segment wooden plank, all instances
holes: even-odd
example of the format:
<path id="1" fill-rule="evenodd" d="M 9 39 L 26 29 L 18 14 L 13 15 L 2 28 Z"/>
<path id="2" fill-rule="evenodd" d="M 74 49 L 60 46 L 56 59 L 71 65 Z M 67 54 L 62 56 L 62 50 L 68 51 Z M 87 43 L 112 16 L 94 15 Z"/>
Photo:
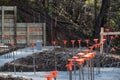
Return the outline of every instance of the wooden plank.
<path id="1" fill-rule="evenodd" d="M 14 8 L 15 6 L 0 6 L 0 10 L 2 10 L 2 7 L 4 7 L 4 10 L 14 10 Z"/>
<path id="2" fill-rule="evenodd" d="M 101 36 L 100 41 L 101 43 L 103 40 L 103 38 L 104 28 L 101 28 L 100 38 Z M 104 45 L 100 46 L 100 54 L 104 53 L 103 52 L 103 46 Z"/>
<path id="3" fill-rule="evenodd" d="M 16 6 L 3 6 L 4 8 L 4 10 L 14 10 L 14 7 Z"/>
<path id="4" fill-rule="evenodd" d="M 120 32 L 105 32 L 102 34 L 107 35 L 120 35 Z"/>
<path id="5" fill-rule="evenodd" d="M 2 7 L 0 5 L 0 10 L 2 10 Z"/>

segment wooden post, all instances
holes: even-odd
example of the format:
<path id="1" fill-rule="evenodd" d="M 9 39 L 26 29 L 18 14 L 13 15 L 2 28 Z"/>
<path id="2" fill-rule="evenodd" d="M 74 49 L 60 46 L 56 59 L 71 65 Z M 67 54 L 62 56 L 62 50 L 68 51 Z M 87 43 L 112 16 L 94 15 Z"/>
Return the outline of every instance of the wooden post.
<path id="1" fill-rule="evenodd" d="M 102 26 L 100 34 L 100 42 L 104 41 L 103 40 L 104 32 L 104 28 Z M 103 46 L 104 45 L 100 46 L 100 54 L 104 53 L 103 52 Z"/>
<path id="2" fill-rule="evenodd" d="M 46 25 L 47 24 L 43 23 L 43 40 L 44 48 L 46 45 Z"/>
<path id="3" fill-rule="evenodd" d="M 1 32 L 2 35 L 1 36 L 4 36 L 4 6 L 2 6 L 2 34 Z M 2 40 L 1 42 L 3 42 L 3 37 L 2 37 L 1 41 Z"/>
<path id="4" fill-rule="evenodd" d="M 27 31 L 27 37 L 26 44 L 29 45 L 30 45 L 30 41 L 29 36 L 30 35 L 29 32 L 29 27 L 28 23 L 26 23 Z"/>
<path id="5" fill-rule="evenodd" d="M 14 29 L 14 34 L 13 39 L 14 37 L 13 41 L 14 39 L 15 44 L 17 44 L 17 40 L 15 39 L 17 36 L 17 23 L 16 25 L 17 19 L 17 9 L 15 5 L 14 8 L 14 27 L 13 25 Z"/>

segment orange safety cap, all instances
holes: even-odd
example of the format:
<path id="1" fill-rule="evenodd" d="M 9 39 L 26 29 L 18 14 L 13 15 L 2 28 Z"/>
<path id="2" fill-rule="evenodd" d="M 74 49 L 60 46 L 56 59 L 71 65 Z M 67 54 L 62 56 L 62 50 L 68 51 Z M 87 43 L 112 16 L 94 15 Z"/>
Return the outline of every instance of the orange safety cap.
<path id="1" fill-rule="evenodd" d="M 86 53 L 79 53 L 76 55 L 79 55 L 81 57 Z"/>
<path id="2" fill-rule="evenodd" d="M 79 45 L 80 43 L 81 45 L 81 40 L 77 40 Z"/>
<path id="3" fill-rule="evenodd" d="M 90 46 L 89 49 L 92 50 L 93 50 L 94 46 Z"/>
<path id="4" fill-rule="evenodd" d="M 56 45 L 56 41 L 52 41 L 52 45 L 56 46 L 54 45 Z"/>
<path id="5" fill-rule="evenodd" d="M 75 60 L 74 61 L 79 58 L 76 56 L 71 57 Z"/>
<path id="6" fill-rule="evenodd" d="M 67 40 L 63 40 L 64 45 L 66 45 L 67 44 Z"/>
<path id="7" fill-rule="evenodd" d="M 53 78 L 57 78 L 58 71 L 56 69 L 55 71 L 51 71 L 51 72 L 53 76 Z"/>
<path id="8" fill-rule="evenodd" d="M 89 43 L 89 39 L 85 40 L 86 43 L 88 44 Z"/>
<path id="9" fill-rule="evenodd" d="M 71 40 L 72 45 L 74 45 L 75 41 L 76 40 Z"/>
<path id="10" fill-rule="evenodd" d="M 93 41 L 97 44 L 98 43 L 98 39 L 94 39 Z"/>
<path id="11" fill-rule="evenodd" d="M 66 66 L 69 71 L 72 71 L 72 65 L 74 64 L 67 64 Z"/>
<path id="12" fill-rule="evenodd" d="M 89 50 L 87 49 L 83 51 L 85 52 L 83 53 L 88 54 Z"/>
<path id="13" fill-rule="evenodd" d="M 93 53 L 89 53 L 91 59 L 92 58 L 96 55 Z"/>
<path id="14" fill-rule="evenodd" d="M 106 40 L 107 39 L 103 39 L 104 44 Z"/>
<path id="15" fill-rule="evenodd" d="M 80 58 L 82 59 L 76 59 L 77 64 L 80 65 L 84 63 L 84 58 Z"/>
<path id="16" fill-rule="evenodd" d="M 33 42 L 31 42 L 31 46 L 34 47 L 35 45 L 35 43 Z"/>
<path id="17" fill-rule="evenodd" d="M 90 55 L 86 54 L 88 55 L 83 56 L 86 58 L 84 59 L 88 61 L 90 59 Z"/>
<path id="18" fill-rule="evenodd" d="M 52 80 L 53 75 L 49 74 L 44 76 L 48 79 L 46 80 Z"/>

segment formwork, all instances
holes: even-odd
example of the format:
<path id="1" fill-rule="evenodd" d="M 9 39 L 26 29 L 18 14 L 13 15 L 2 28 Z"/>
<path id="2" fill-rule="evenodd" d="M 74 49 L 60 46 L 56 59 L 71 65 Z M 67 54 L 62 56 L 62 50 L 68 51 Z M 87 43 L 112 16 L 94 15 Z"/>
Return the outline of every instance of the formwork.
<path id="1" fill-rule="evenodd" d="M 32 42 L 42 41 L 44 46 L 45 44 L 46 46 L 46 29 L 45 25 L 46 27 L 45 23 L 17 23 L 17 7 L 15 6 L 0 6 L 0 39 L 1 43 L 10 44 L 12 42 L 16 43 L 17 44 L 25 44 L 30 45 L 31 41 Z"/>

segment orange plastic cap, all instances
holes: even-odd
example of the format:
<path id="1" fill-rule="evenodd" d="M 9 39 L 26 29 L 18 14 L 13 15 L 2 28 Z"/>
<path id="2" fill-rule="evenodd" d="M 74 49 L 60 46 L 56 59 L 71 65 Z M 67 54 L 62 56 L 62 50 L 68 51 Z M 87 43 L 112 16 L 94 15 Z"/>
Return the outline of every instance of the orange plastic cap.
<path id="1" fill-rule="evenodd" d="M 103 39 L 104 44 L 106 40 L 107 39 Z"/>
<path id="2" fill-rule="evenodd" d="M 52 77 L 54 77 L 50 74 L 44 76 L 48 79 L 46 80 L 52 80 Z"/>
<path id="3" fill-rule="evenodd" d="M 81 40 L 77 40 L 79 45 L 80 43 L 81 45 Z"/>
<path id="4" fill-rule="evenodd" d="M 86 43 L 88 44 L 89 43 L 89 39 L 85 40 Z"/>
<path id="5" fill-rule="evenodd" d="M 92 49 L 95 47 L 91 46 L 89 48 L 90 50 L 94 50 Z"/>
<path id="6" fill-rule="evenodd" d="M 92 52 L 93 56 L 94 58 L 96 54 L 96 52 Z"/>
<path id="7" fill-rule="evenodd" d="M 93 53 L 89 53 L 91 59 L 92 58 L 96 55 Z"/>
<path id="8" fill-rule="evenodd" d="M 88 51 L 87 49 L 83 51 L 85 52 L 83 53 L 88 54 L 89 50 Z"/>
<path id="9" fill-rule="evenodd" d="M 66 45 L 67 44 L 67 40 L 63 40 L 64 45 Z"/>
<path id="10" fill-rule="evenodd" d="M 31 46 L 33 46 L 34 48 L 35 45 L 34 41 L 33 43 L 32 41 Z"/>
<path id="11" fill-rule="evenodd" d="M 95 46 L 93 47 L 98 48 L 98 45 L 96 44 L 93 45 Z"/>
<path id="12" fill-rule="evenodd" d="M 56 46 L 54 45 L 56 45 L 56 41 L 52 41 L 52 45 Z"/>
<path id="13" fill-rule="evenodd" d="M 53 78 L 57 78 L 58 71 L 56 69 L 55 71 L 51 71 L 51 72 L 53 76 Z"/>
<path id="14" fill-rule="evenodd" d="M 78 60 L 78 57 L 76 56 L 71 57 L 74 59 L 75 62 L 77 58 Z"/>
<path id="15" fill-rule="evenodd" d="M 83 53 L 79 53 L 76 55 L 79 55 L 81 57 L 85 54 Z"/>
<path id="16" fill-rule="evenodd" d="M 93 41 L 97 44 L 98 43 L 98 39 L 94 39 Z"/>
<path id="17" fill-rule="evenodd" d="M 80 58 L 82 59 L 76 59 L 77 64 L 80 65 L 84 63 L 84 58 Z"/>
<path id="18" fill-rule="evenodd" d="M 69 71 L 72 71 L 72 64 L 67 64 L 66 66 Z"/>
<path id="19" fill-rule="evenodd" d="M 84 59 L 88 61 L 90 59 L 90 55 L 86 54 L 88 55 L 83 56 L 86 58 Z"/>
<path id="20" fill-rule="evenodd" d="M 29 32 L 33 32 L 33 29 L 29 29 Z"/>
<path id="21" fill-rule="evenodd" d="M 72 45 L 74 45 L 75 41 L 76 40 L 71 40 Z"/>

